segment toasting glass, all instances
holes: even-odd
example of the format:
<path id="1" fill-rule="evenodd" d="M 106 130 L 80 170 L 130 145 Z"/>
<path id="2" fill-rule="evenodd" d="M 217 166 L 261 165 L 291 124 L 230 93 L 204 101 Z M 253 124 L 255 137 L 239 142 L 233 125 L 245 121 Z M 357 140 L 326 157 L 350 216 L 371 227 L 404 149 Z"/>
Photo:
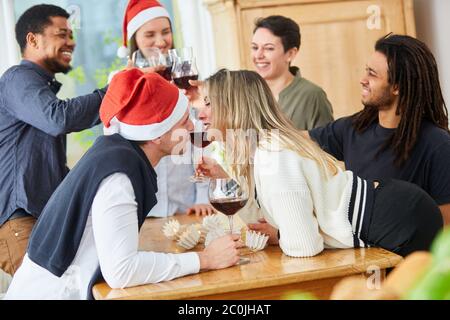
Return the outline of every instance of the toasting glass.
<path id="1" fill-rule="evenodd" d="M 191 119 L 194 125 L 194 131 L 190 133 L 191 145 L 191 155 L 194 168 L 194 176 L 190 176 L 190 181 L 196 183 L 201 183 L 206 182 L 210 179 L 207 177 L 198 175 L 197 170 L 196 170 L 198 166 L 202 160 L 203 156 L 203 149 L 207 147 L 211 143 L 208 139 L 207 135 L 207 131 L 204 130 L 204 125 L 202 121 L 198 119 L 195 109 L 191 109 Z"/>
<path id="2" fill-rule="evenodd" d="M 157 72 L 168 81 L 172 81 L 172 77 L 173 57 L 171 54 L 165 54 L 161 52 L 158 48 L 146 48 L 135 51 L 133 54 L 132 59 L 133 65 L 139 68 L 156 67 L 163 66 L 164 70 Z"/>
<path id="3" fill-rule="evenodd" d="M 174 82 L 178 88 L 187 90 L 192 86 L 189 84 L 189 80 L 198 80 L 199 74 L 195 58 L 193 54 L 192 48 L 188 47 L 190 48 L 174 49 L 169 51 L 169 55 L 173 58 L 172 77 Z"/>
<path id="4" fill-rule="evenodd" d="M 228 216 L 230 229 L 230 234 L 233 234 L 233 216 L 246 205 L 249 197 L 248 186 L 246 179 L 240 177 L 241 184 L 230 178 L 226 179 L 210 179 L 209 188 L 209 200 L 211 205 L 218 211 Z M 250 261 L 248 258 L 242 258 L 242 256 L 237 264 L 244 264 Z"/>

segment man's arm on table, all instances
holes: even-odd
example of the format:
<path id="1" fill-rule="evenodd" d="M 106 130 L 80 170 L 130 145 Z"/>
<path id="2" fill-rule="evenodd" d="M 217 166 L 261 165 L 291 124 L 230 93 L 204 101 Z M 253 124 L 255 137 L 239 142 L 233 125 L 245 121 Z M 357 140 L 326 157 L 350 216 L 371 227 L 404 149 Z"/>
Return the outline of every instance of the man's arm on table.
<path id="1" fill-rule="evenodd" d="M 236 241 L 238 236 L 233 238 L 229 235 L 215 240 L 201 253 L 192 252 L 177 254 L 149 252 L 139 251 L 139 238 L 137 214 L 137 204 L 135 200 L 134 190 L 128 177 L 122 173 L 117 173 L 105 178 L 98 190 L 92 205 L 92 223 L 98 258 L 104 278 L 111 288 L 122 288 L 169 280 L 204 270 L 225 268 L 235 264 L 239 259 L 237 248 L 242 244 Z"/>

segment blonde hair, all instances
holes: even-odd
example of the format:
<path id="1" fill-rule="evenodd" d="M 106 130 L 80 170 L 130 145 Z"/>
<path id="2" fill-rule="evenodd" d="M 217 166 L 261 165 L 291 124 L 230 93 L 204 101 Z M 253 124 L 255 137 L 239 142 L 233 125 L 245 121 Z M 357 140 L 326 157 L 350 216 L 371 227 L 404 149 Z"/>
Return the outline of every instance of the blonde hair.
<path id="1" fill-rule="evenodd" d="M 266 140 L 270 143 L 277 143 L 280 147 L 291 150 L 303 157 L 314 160 L 318 165 L 323 176 L 335 175 L 338 171 L 337 159 L 321 150 L 317 144 L 303 135 L 282 112 L 265 80 L 254 71 L 231 71 L 223 69 L 206 80 L 204 89 L 213 109 L 212 126 L 223 132 L 228 129 L 246 131 L 255 130 L 261 138 Z M 228 130 L 227 139 L 226 159 L 231 169 L 232 177 L 244 177 L 251 180 L 250 160 L 254 151 L 246 139 L 241 139 L 236 135 L 230 135 Z M 258 146 L 262 146 L 257 142 Z"/>

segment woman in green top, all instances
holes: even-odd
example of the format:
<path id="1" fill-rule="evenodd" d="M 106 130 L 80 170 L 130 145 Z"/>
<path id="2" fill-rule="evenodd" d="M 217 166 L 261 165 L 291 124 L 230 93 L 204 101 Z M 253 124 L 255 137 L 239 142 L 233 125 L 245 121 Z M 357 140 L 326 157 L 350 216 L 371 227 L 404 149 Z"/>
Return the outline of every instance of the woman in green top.
<path id="1" fill-rule="evenodd" d="M 283 111 L 292 121 L 297 129 L 308 130 L 325 125 L 333 120 L 332 107 L 323 89 L 311 82 L 301 77 L 298 67 L 291 67 L 291 63 L 298 53 L 301 42 L 300 28 L 297 23 L 290 19 L 282 16 L 270 16 L 256 21 L 252 42 L 252 59 L 258 74 L 265 79 Z"/>

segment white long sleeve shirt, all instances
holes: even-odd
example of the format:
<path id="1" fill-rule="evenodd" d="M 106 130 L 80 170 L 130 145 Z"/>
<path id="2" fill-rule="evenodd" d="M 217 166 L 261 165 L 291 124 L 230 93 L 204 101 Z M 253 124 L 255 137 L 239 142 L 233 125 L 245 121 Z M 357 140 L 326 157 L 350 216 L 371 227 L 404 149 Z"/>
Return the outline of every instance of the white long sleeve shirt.
<path id="1" fill-rule="evenodd" d="M 116 173 L 103 180 L 94 199 L 84 232 L 76 255 L 72 263 L 62 277 L 58 278 L 47 270 L 36 264 L 26 255 L 22 264 L 13 278 L 5 299 L 86 299 L 89 283 L 99 263 L 103 275 L 109 286 L 113 288 L 121 288 L 165 281 L 186 275 L 200 272 L 200 261 L 197 253 L 170 254 L 151 252 L 143 252 L 138 250 L 139 237 L 138 232 L 137 205 L 133 188 L 130 179 L 123 173 Z"/>
<path id="2" fill-rule="evenodd" d="M 285 149 L 260 148 L 256 151 L 254 161 L 254 177 L 259 201 L 268 222 L 280 230 L 280 247 L 286 255 L 297 257 L 309 257 L 318 254 L 325 248 L 351 248 L 355 246 L 355 240 L 359 241 L 358 245 L 365 245 L 359 238 L 364 220 L 364 213 L 371 210 L 366 204 L 367 192 L 370 188 L 365 180 L 355 177 L 352 172 L 339 170 L 337 174 L 327 180 L 320 174 L 320 168 L 315 161 L 299 156 L 296 152 Z"/>

